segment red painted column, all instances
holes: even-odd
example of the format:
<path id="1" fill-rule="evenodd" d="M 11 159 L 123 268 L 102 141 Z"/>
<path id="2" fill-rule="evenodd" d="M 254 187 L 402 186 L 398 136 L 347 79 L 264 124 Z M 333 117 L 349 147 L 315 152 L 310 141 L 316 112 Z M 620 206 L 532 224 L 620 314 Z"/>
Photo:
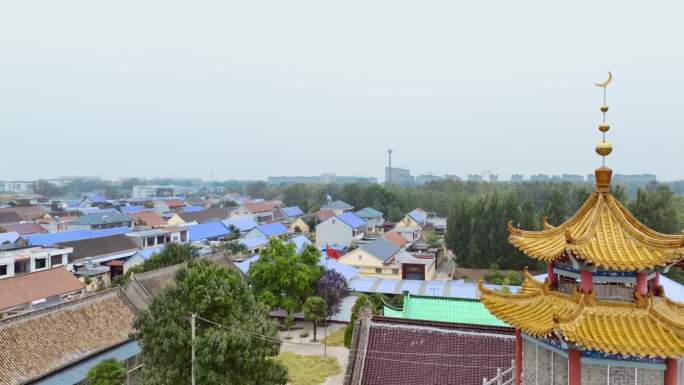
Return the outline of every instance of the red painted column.
<path id="1" fill-rule="evenodd" d="M 589 293 L 592 291 L 593 285 L 592 280 L 593 282 L 592 274 L 590 271 L 586 270 L 581 270 L 580 275 L 580 288 L 583 293 Z"/>
<path id="2" fill-rule="evenodd" d="M 637 277 L 636 292 L 644 296 L 647 295 L 648 291 L 648 287 L 647 283 L 648 279 L 648 273 L 646 272 L 637 272 Z"/>
<path id="3" fill-rule="evenodd" d="M 664 385 L 678 385 L 678 360 L 673 358 L 667 358 L 666 361 L 666 366 L 664 378 Z"/>
<path id="4" fill-rule="evenodd" d="M 654 279 L 653 286 L 654 288 L 658 288 L 660 285 L 660 272 L 656 272 Z"/>
<path id="5" fill-rule="evenodd" d="M 579 350 L 570 348 L 568 351 L 568 385 L 581 385 L 581 353 Z"/>
<path id="6" fill-rule="evenodd" d="M 550 286 L 554 288 L 557 287 L 557 281 L 555 273 L 553 272 L 554 264 L 553 262 L 549 262 L 548 264 L 547 262 L 547 276 L 549 280 Z"/>
<path id="7" fill-rule="evenodd" d="M 515 336 L 515 385 L 522 385 L 523 353 L 523 346 L 521 332 L 519 329 L 516 329 Z"/>

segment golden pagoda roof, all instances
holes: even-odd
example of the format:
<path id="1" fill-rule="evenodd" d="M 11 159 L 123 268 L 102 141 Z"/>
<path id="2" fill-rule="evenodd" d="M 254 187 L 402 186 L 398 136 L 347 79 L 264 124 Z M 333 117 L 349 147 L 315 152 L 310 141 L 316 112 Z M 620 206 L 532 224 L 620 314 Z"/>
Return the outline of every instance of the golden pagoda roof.
<path id="1" fill-rule="evenodd" d="M 587 200 L 575 215 L 559 226 L 552 226 L 546 223 L 542 231 L 528 231 L 514 228 L 509 221 L 509 242 L 529 256 L 545 262 L 552 262 L 563 258 L 568 253 L 585 262 L 605 269 L 622 270 L 642 270 L 670 264 L 684 256 L 684 234 L 676 235 L 669 235 L 656 232 L 638 221 L 606 188 L 599 188 Z"/>
<path id="2" fill-rule="evenodd" d="M 521 292 L 515 294 L 499 292 L 486 288 L 480 281 L 481 302 L 498 318 L 532 336 L 547 336 L 558 333 L 566 340 L 585 348 L 612 354 L 623 354 L 647 357 L 684 357 L 684 305 L 673 302 L 662 295 L 637 296 L 634 301 L 611 301 L 597 300 L 593 294 L 584 294 L 577 291 L 570 295 L 551 290 L 547 281 L 539 282 L 527 273 Z"/>

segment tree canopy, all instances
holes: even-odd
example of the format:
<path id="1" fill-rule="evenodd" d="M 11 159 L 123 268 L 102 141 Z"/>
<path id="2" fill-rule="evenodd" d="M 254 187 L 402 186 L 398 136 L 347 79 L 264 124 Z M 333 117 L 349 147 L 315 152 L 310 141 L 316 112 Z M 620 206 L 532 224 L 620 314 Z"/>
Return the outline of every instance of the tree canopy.
<path id="1" fill-rule="evenodd" d="M 152 301 L 148 310 L 142 312 L 135 322 L 136 336 L 142 347 L 142 358 L 144 366 L 142 383 L 150 385 L 174 385 L 188 382 L 191 370 L 191 335 L 189 318 L 192 313 L 198 314 L 196 333 L 196 353 L 197 383 L 201 385 L 220 384 L 235 384 L 256 385 L 284 384 L 288 381 L 286 368 L 272 359 L 278 354 L 280 348 L 275 324 L 267 318 L 267 307 L 258 302 L 250 290 L 235 273 L 205 261 L 191 261 L 188 268 L 180 270 L 175 281 L 176 285 L 165 289 Z M 204 322 L 202 318 L 216 323 Z"/>
<path id="2" fill-rule="evenodd" d="M 89 369 L 86 375 L 90 385 L 121 385 L 126 377 L 126 369 L 122 363 L 113 358 L 109 358 L 101 361 Z"/>
<path id="3" fill-rule="evenodd" d="M 298 254 L 293 243 L 285 242 L 277 238 L 270 240 L 268 245 L 260 251 L 259 259 L 251 264 L 249 270 L 249 275 L 253 289 L 258 297 L 274 309 L 279 308 L 285 309 L 289 315 L 300 310 L 306 298 L 314 294 L 315 284 L 321 276 L 323 268 L 319 266 L 320 251 L 313 245 L 308 245 Z"/>
<path id="4" fill-rule="evenodd" d="M 325 300 L 322 298 L 317 296 L 313 296 L 306 299 L 303 306 L 304 318 L 312 322 L 313 324 L 313 340 L 316 341 L 317 339 L 317 325 L 325 319 L 328 312 L 327 306 Z"/>

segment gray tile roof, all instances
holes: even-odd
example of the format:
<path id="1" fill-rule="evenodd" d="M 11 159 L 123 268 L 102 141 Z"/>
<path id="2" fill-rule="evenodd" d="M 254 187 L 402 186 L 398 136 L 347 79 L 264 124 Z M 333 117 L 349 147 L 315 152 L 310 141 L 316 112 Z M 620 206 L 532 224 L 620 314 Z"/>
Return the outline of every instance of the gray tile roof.
<path id="1" fill-rule="evenodd" d="M 399 251 L 400 247 L 393 243 L 383 238 L 380 238 L 361 247 L 361 249 L 385 262 Z"/>

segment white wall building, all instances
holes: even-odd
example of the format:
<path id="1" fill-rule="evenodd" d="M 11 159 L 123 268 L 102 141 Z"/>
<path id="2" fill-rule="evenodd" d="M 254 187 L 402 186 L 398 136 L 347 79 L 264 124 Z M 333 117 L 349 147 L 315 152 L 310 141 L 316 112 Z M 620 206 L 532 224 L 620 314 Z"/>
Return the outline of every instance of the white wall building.
<path id="1" fill-rule="evenodd" d="M 37 247 L 19 248 L 0 252 L 0 279 L 7 278 L 17 275 L 63 266 L 67 266 L 69 254 L 73 252 L 73 248 L 45 248 L 38 246 Z"/>

